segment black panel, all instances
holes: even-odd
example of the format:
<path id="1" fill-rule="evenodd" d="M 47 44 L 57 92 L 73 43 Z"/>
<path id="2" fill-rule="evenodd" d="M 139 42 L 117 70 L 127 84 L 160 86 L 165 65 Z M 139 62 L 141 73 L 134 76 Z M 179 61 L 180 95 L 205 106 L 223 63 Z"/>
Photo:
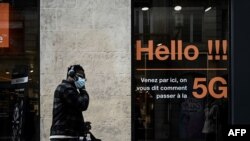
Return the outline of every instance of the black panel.
<path id="1" fill-rule="evenodd" d="M 232 31 L 231 37 L 232 43 L 232 87 L 233 85 L 232 92 L 232 123 L 235 124 L 250 124 L 250 109 L 249 111 L 250 103 L 249 101 L 250 97 L 249 85 L 250 83 L 250 62 L 249 64 L 250 56 L 250 49 L 249 45 L 250 37 L 250 21 L 249 17 L 250 9 L 250 1 L 248 0 L 232 0 L 232 9 L 231 7 L 232 17 L 231 23 Z"/>

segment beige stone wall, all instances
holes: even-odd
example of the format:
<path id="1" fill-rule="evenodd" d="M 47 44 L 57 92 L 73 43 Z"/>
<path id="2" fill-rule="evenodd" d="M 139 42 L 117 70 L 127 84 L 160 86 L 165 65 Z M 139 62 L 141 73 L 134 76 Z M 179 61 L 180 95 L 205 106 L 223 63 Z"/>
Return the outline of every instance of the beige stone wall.
<path id="1" fill-rule="evenodd" d="M 51 127 L 53 94 L 55 87 L 65 78 L 67 67 L 72 64 L 80 64 L 85 68 L 87 79 L 87 91 L 89 92 L 91 100 L 88 111 L 83 113 L 86 121 L 92 121 L 92 132 L 104 141 L 127 141 L 131 140 L 131 95 L 130 91 L 131 87 L 131 81 L 130 77 L 131 73 L 131 56 L 130 52 L 131 42 L 131 15 L 130 8 L 131 4 L 130 0 L 41 0 L 40 23 L 40 52 L 41 50 L 40 59 L 40 91 L 41 95 L 40 99 L 41 115 L 41 141 L 47 141 L 49 137 L 50 125 Z"/>

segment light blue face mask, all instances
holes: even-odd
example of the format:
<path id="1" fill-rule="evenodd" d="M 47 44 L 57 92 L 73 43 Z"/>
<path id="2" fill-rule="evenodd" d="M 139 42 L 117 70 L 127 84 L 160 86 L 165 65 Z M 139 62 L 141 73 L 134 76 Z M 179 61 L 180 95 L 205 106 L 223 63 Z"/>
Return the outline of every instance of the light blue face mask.
<path id="1" fill-rule="evenodd" d="M 86 80 L 84 78 L 78 77 L 78 80 L 74 82 L 76 87 L 79 89 L 83 88 L 85 86 L 86 82 Z"/>

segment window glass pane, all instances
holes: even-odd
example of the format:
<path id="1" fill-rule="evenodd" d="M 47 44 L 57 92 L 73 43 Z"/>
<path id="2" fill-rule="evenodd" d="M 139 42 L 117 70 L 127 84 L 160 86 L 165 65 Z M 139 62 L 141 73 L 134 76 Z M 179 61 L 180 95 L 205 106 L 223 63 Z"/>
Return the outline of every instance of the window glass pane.
<path id="1" fill-rule="evenodd" d="M 162 0 L 134 0 L 132 10 L 132 90 L 133 140 L 137 141 L 148 140 L 156 141 L 163 140 L 176 141 L 187 140 L 198 141 L 210 138 L 213 140 L 223 140 L 222 133 L 223 129 L 227 124 L 228 119 L 227 114 L 228 109 L 227 105 L 229 92 L 228 87 L 229 81 L 228 77 L 229 69 L 229 58 L 228 54 L 229 50 L 229 0 Z"/>
<path id="2" fill-rule="evenodd" d="M 39 116 L 39 53 L 39 0 L 1 0 L 0 3 L 0 126 L 0 140 L 9 140 L 13 139 L 18 140 L 39 140 L 39 124 L 40 126 Z"/>

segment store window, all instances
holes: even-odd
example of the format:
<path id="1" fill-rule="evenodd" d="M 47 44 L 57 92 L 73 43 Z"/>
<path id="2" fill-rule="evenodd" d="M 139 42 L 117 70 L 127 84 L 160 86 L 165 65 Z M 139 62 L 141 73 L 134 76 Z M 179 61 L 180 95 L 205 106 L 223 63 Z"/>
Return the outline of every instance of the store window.
<path id="1" fill-rule="evenodd" d="M 230 91 L 229 67 L 230 57 L 229 52 L 230 48 L 229 43 L 229 0 L 137 0 L 133 0 L 132 3 L 132 135 L 133 141 L 143 141 L 147 140 L 154 141 L 166 140 L 171 141 L 179 141 L 186 140 L 199 141 L 206 140 L 223 141 L 223 130 L 227 124 L 228 120 L 228 99 Z"/>
<path id="2" fill-rule="evenodd" d="M 34 140 L 39 140 L 40 119 L 39 110 L 39 44 L 39 0 L 0 0 L 0 140 L 9 140 L 18 141 L 23 140 L 27 141 Z"/>

